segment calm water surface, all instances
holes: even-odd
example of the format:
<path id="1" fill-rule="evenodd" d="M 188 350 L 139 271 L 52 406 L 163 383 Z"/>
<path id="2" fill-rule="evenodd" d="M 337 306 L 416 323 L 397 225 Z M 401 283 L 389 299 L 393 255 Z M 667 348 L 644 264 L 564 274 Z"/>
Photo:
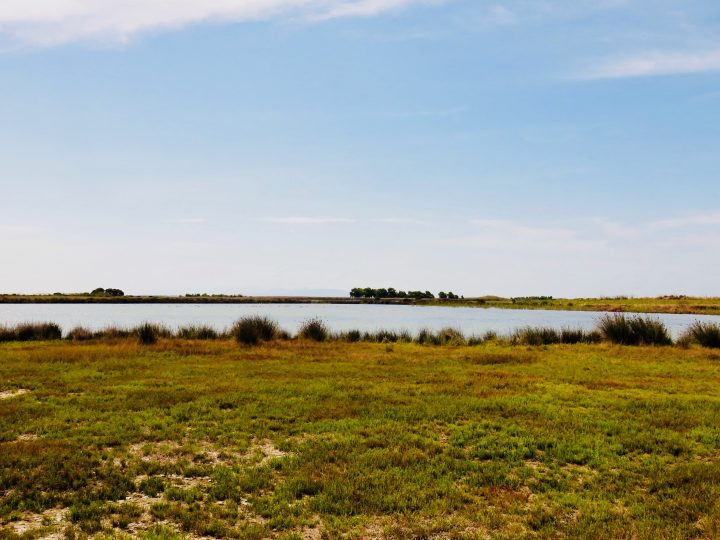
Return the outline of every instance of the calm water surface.
<path id="1" fill-rule="evenodd" d="M 490 329 L 504 335 L 524 326 L 575 327 L 591 329 L 602 314 L 597 312 L 534 310 L 519 310 L 423 306 L 301 304 L 127 304 L 0 304 L 0 324 L 13 324 L 30 321 L 51 321 L 60 324 L 65 331 L 79 325 L 95 330 L 111 325 L 126 327 L 148 321 L 174 327 L 191 324 L 208 324 L 219 330 L 225 329 L 242 316 L 255 314 L 266 315 L 278 321 L 283 328 L 292 332 L 304 321 L 312 317 L 321 317 L 333 330 L 349 330 L 406 329 L 414 333 L 423 328 L 438 329 L 450 326 L 462 330 L 466 335 L 481 334 Z M 697 320 L 720 322 L 720 316 L 661 314 L 653 316 L 662 320 L 674 336 L 679 335 L 688 325 Z"/>

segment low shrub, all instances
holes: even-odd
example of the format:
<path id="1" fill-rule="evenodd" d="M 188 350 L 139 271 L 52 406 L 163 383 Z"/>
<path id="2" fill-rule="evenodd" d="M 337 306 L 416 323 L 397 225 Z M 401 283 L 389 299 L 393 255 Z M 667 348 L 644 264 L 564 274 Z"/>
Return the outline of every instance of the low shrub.
<path id="1" fill-rule="evenodd" d="M 265 341 L 270 341 L 276 338 L 280 333 L 278 323 L 268 317 L 255 315 L 257 316 L 247 316 L 240 319 L 232 326 L 230 333 L 238 343 L 246 345 L 256 345 Z"/>
<path id="2" fill-rule="evenodd" d="M 298 331 L 298 336 L 301 338 L 321 342 L 326 341 L 330 335 L 330 332 L 325 322 L 318 318 L 312 318 L 302 323 Z"/>
<path id="3" fill-rule="evenodd" d="M 720 348 L 720 324 L 708 322 L 695 321 L 681 337 L 680 341 L 684 343 L 693 343 L 710 348 Z"/>
<path id="4" fill-rule="evenodd" d="M 606 315 L 600 318 L 597 329 L 602 338 L 615 344 L 628 345 L 672 345 L 672 340 L 666 327 L 659 319 L 639 316 L 628 317 L 623 314 L 615 314 L 613 315 Z"/>

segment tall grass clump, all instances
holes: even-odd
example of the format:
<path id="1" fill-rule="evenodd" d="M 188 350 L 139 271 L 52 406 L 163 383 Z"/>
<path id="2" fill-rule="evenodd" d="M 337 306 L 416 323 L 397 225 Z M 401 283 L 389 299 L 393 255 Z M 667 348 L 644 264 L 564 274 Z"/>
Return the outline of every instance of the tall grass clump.
<path id="1" fill-rule="evenodd" d="M 164 333 L 162 328 L 157 325 L 149 323 L 144 323 L 135 328 L 135 332 L 138 338 L 138 342 L 143 345 L 151 345 L 157 343 L 158 337 Z"/>
<path id="2" fill-rule="evenodd" d="M 130 329 L 121 327 L 113 326 L 108 326 L 94 333 L 94 337 L 122 339 L 120 338 L 128 338 L 136 334 L 136 329 Z"/>
<path id="3" fill-rule="evenodd" d="M 5 342 L 13 341 L 16 339 L 14 329 L 4 325 L 0 327 L 0 343 Z"/>
<path id="4" fill-rule="evenodd" d="M 590 343 L 599 343 L 602 337 L 597 330 L 588 331 L 578 328 L 564 328 L 559 331 L 560 343 L 567 344 Z"/>
<path id="5" fill-rule="evenodd" d="M 80 326 L 76 326 L 67 333 L 66 339 L 74 341 L 86 341 L 91 339 L 95 336 L 92 331 L 84 327 Z"/>
<path id="6" fill-rule="evenodd" d="M 415 343 L 423 345 L 441 345 L 441 341 L 438 335 L 432 331 L 428 329 L 421 329 L 418 333 L 415 339 Z"/>
<path id="7" fill-rule="evenodd" d="M 613 315 L 606 315 L 600 318 L 597 329 L 602 338 L 615 344 L 628 345 L 672 345 L 672 340 L 666 327 L 659 319 L 639 316 L 628 317 L 623 314 L 615 314 Z"/>
<path id="8" fill-rule="evenodd" d="M 689 327 L 681 337 L 680 341 L 684 343 L 695 343 L 707 348 L 720 348 L 720 324 L 707 322 L 696 321 Z"/>
<path id="9" fill-rule="evenodd" d="M 230 333 L 238 343 L 246 345 L 256 345 L 265 341 L 270 341 L 279 336 L 280 332 L 279 326 L 277 322 L 265 316 L 254 315 L 256 316 L 247 316 L 242 318 L 235 322 L 231 328 Z"/>
<path id="10" fill-rule="evenodd" d="M 446 327 L 436 332 L 428 329 L 422 329 L 417 335 L 414 341 L 419 344 L 432 345 L 454 345 L 458 346 L 467 344 L 467 341 L 463 333 L 458 329 L 450 327 Z"/>
<path id="11" fill-rule="evenodd" d="M 42 323 L 22 323 L 12 327 L 4 326 L 0 327 L 0 342 L 14 341 L 57 340 L 62 339 L 62 331 L 59 325 L 53 323 L 46 322 Z"/>
<path id="12" fill-rule="evenodd" d="M 340 341 L 344 341 L 350 343 L 356 343 L 361 341 L 363 337 L 362 331 L 355 329 L 351 330 L 343 331 L 336 334 L 336 339 Z"/>
<path id="13" fill-rule="evenodd" d="M 301 325 L 298 331 L 298 337 L 324 343 L 330 336 L 330 331 L 325 322 L 318 318 L 311 318 L 311 319 L 304 321 Z"/>
<path id="14" fill-rule="evenodd" d="M 560 343 L 560 333 L 555 329 L 547 327 L 526 327 L 516 330 L 511 337 L 511 342 L 516 345 L 539 346 Z"/>
<path id="15" fill-rule="evenodd" d="M 439 340 L 442 345 L 451 345 L 458 346 L 467 344 L 464 334 L 459 330 L 455 328 L 449 327 L 445 327 L 438 331 L 437 335 Z"/>
<path id="16" fill-rule="evenodd" d="M 178 338 L 192 340 L 213 340 L 219 338 L 219 334 L 213 327 L 206 325 L 190 325 L 181 327 L 177 330 L 176 335 Z"/>

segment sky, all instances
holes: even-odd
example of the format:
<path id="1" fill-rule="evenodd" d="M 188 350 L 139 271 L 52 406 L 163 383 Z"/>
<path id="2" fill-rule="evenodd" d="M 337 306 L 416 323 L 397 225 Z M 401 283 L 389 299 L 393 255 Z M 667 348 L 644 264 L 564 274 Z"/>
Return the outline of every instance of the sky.
<path id="1" fill-rule="evenodd" d="M 167 0 L 1 0 L 0 5 L 0 292 L 88 291 L 98 287 L 121 288 L 127 293 L 343 294 L 355 285 L 454 292 L 467 296 L 494 294 L 506 296 L 720 295 L 720 2 L 707 0 Z"/>

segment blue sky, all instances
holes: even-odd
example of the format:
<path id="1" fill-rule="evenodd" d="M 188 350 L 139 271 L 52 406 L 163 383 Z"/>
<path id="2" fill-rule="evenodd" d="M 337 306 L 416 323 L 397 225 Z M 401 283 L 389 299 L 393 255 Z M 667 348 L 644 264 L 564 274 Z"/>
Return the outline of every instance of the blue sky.
<path id="1" fill-rule="evenodd" d="M 364 285 L 510 295 L 720 294 L 717 274 L 720 258 L 720 6 L 712 1 L 627 0 L 586 1 L 238 0 L 4 0 L 0 14 L 0 290 L 43 293 L 117 286 L 133 293 L 239 292 L 244 293 L 330 292 Z"/>

